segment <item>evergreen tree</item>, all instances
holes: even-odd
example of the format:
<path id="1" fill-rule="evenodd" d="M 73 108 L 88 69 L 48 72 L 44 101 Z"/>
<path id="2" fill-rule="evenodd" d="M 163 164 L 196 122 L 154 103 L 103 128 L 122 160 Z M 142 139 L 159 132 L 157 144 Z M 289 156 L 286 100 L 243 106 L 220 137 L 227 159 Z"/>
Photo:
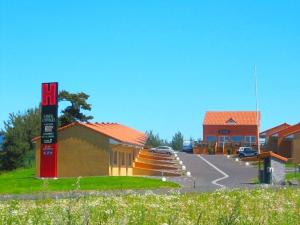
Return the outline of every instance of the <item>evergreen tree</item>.
<path id="1" fill-rule="evenodd" d="M 168 141 L 166 140 L 161 139 L 159 136 L 159 134 L 154 134 L 152 130 L 148 131 L 146 133 L 148 137 L 146 144 L 146 146 L 151 147 L 157 147 L 163 145 L 169 145 Z"/>
<path id="2" fill-rule="evenodd" d="M 4 139 L 0 153 L 0 170 L 10 170 L 26 166 L 33 163 L 35 154 L 34 151 L 34 145 L 31 139 L 40 135 L 40 120 L 41 113 L 39 108 L 34 108 L 26 111 L 25 113 L 9 114 L 9 119 L 4 122 L 4 130 L 0 132 L 4 134 Z M 80 121 L 85 122 L 93 118 L 92 116 L 87 116 L 80 112 L 83 110 L 91 110 L 91 105 L 86 102 L 89 97 L 90 96 L 84 93 L 73 94 L 63 90 L 59 95 L 59 101 L 67 101 L 71 103 L 71 105 L 62 110 L 62 114 L 59 119 L 60 124 L 63 126 L 76 121 Z"/>
<path id="3" fill-rule="evenodd" d="M 61 101 L 66 101 L 72 104 L 61 111 L 62 115 L 59 118 L 59 123 L 60 126 L 64 126 L 77 121 L 83 122 L 87 122 L 94 118 L 91 116 L 87 116 L 80 111 L 82 110 L 86 110 L 90 111 L 91 109 L 91 105 L 87 103 L 87 99 L 90 97 L 87 94 L 82 92 L 73 94 L 64 90 L 60 92 L 58 97 L 60 102 Z"/>
<path id="4" fill-rule="evenodd" d="M 183 142 L 184 138 L 181 132 L 179 130 L 173 137 L 171 143 L 172 148 L 175 150 L 181 151 L 183 148 Z"/>
<path id="5" fill-rule="evenodd" d="M 17 114 L 9 114 L 9 119 L 4 122 L 4 131 L 3 129 L 4 137 L 4 141 L 2 146 L 2 150 L 0 154 L 0 169 L 11 170 L 16 168 L 25 166 L 29 161 L 33 161 L 34 157 L 34 145 L 31 140 L 40 134 L 40 109 L 36 108 L 27 110 L 24 114 L 19 113 Z"/>

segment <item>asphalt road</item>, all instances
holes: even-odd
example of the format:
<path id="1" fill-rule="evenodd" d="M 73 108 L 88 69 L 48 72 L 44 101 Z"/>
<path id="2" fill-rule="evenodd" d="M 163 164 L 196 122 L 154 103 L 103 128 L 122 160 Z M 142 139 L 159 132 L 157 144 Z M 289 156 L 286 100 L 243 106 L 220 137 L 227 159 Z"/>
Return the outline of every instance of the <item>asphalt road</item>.
<path id="1" fill-rule="evenodd" d="M 186 189 L 196 189 L 196 191 L 212 191 L 217 189 L 221 187 L 230 188 L 253 187 L 254 185 L 252 184 L 253 180 L 258 174 L 257 168 L 249 166 L 246 166 L 244 162 L 237 162 L 233 159 L 229 159 L 225 156 L 221 155 L 199 155 L 183 153 L 178 153 L 180 160 L 182 160 L 188 171 L 190 171 L 192 175 L 192 178 L 172 178 L 172 180 L 177 182 L 181 184 Z M 214 183 L 217 179 L 223 179 L 221 180 Z"/>

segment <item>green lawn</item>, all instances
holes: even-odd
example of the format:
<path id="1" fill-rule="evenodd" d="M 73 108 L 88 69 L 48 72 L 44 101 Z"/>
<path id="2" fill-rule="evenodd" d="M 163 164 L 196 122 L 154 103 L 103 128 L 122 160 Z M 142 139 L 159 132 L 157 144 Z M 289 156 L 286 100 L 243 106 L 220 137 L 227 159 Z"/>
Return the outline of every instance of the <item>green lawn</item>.
<path id="1" fill-rule="evenodd" d="M 289 162 L 288 161 L 285 165 L 286 168 L 297 168 L 298 166 L 299 165 Z"/>
<path id="2" fill-rule="evenodd" d="M 287 174 L 286 175 L 286 179 L 289 180 L 295 179 L 299 181 L 300 183 L 300 173 L 299 172 L 295 173 L 296 172 L 292 172 Z"/>
<path id="3" fill-rule="evenodd" d="M 139 189 L 150 189 L 170 187 L 179 187 L 179 185 L 175 183 L 171 182 L 162 182 L 161 180 L 141 177 L 96 177 L 74 178 L 66 178 L 54 180 L 50 179 L 45 180 L 37 179 L 35 177 L 35 171 L 32 167 L 28 169 L 18 169 L 14 171 L 10 172 L 2 173 L 0 176 L 0 194 L 11 194 L 32 193 L 49 191 L 54 192 L 66 191 L 75 190 L 96 190 Z"/>

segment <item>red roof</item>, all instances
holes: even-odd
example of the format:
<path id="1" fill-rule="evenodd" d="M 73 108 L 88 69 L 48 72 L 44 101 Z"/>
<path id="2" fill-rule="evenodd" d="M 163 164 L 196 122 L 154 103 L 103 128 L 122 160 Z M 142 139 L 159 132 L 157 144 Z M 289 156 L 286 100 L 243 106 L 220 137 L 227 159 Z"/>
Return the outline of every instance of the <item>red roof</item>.
<path id="1" fill-rule="evenodd" d="M 117 123 L 79 123 L 82 125 L 89 128 L 94 130 L 100 133 L 110 137 L 118 141 L 131 144 L 142 146 L 144 145 L 147 139 L 147 135 L 144 133 L 128 127 Z"/>
<path id="2" fill-rule="evenodd" d="M 264 137 L 269 137 L 273 135 L 277 134 L 281 131 L 289 127 L 290 127 L 290 125 L 286 123 L 281 124 L 279 125 L 264 131 L 259 134 Z"/>
<path id="3" fill-rule="evenodd" d="M 257 125 L 257 112 L 253 111 L 208 111 L 210 112 L 206 112 L 205 117 L 203 123 L 203 125 Z M 259 124 L 260 122 L 260 112 L 258 113 L 259 119 Z"/>
<path id="4" fill-rule="evenodd" d="M 287 162 L 288 160 L 288 159 L 284 157 L 272 152 L 273 151 L 267 151 L 269 152 L 264 152 L 258 155 L 258 158 L 262 159 L 270 157 L 273 158 L 275 158 L 284 162 Z"/>
<path id="5" fill-rule="evenodd" d="M 77 126 L 82 126 L 92 130 L 101 134 L 109 137 L 115 140 L 126 144 L 130 144 L 140 146 L 144 146 L 144 145 L 147 140 L 147 135 L 144 133 L 128 127 L 117 123 L 84 123 L 76 122 L 63 127 L 62 127 L 58 129 L 58 132 L 62 130 L 67 129 L 70 127 Z M 41 137 L 37 137 L 32 140 L 35 141 Z"/>
<path id="6" fill-rule="evenodd" d="M 300 123 L 297 124 L 292 126 L 287 127 L 289 128 L 284 129 L 279 132 L 278 133 L 278 138 L 279 136 L 278 143 L 281 143 L 284 138 L 289 136 L 290 135 L 297 134 L 295 133 L 300 133 Z"/>

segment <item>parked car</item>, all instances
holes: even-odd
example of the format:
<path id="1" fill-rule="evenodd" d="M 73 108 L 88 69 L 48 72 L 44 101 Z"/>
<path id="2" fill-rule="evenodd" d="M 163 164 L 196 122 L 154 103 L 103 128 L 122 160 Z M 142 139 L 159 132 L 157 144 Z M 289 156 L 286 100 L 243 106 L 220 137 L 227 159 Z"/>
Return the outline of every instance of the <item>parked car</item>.
<path id="1" fill-rule="evenodd" d="M 245 148 L 244 150 L 238 153 L 239 158 L 247 157 L 251 157 L 256 156 L 258 155 L 257 151 L 252 149 L 253 148 Z"/>
<path id="2" fill-rule="evenodd" d="M 184 152 L 191 153 L 193 152 L 193 142 L 191 141 L 184 141 L 183 143 L 183 147 L 182 151 Z"/>
<path id="3" fill-rule="evenodd" d="M 245 150 L 253 150 L 252 147 L 240 147 L 237 152 L 237 154 L 238 154 L 244 151 Z"/>
<path id="4" fill-rule="evenodd" d="M 174 154 L 174 151 L 171 147 L 167 146 L 159 146 L 155 148 L 151 148 L 150 151 L 155 153 L 166 154 L 170 155 Z"/>

